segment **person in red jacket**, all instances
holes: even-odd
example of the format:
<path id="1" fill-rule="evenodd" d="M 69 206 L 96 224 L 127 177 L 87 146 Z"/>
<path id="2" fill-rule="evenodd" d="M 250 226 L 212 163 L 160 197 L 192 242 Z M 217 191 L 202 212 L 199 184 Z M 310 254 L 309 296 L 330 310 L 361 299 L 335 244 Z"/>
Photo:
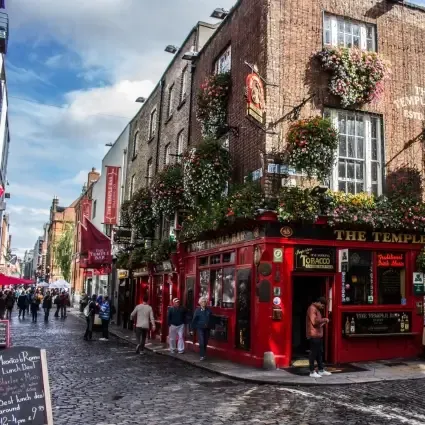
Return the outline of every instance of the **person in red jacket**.
<path id="1" fill-rule="evenodd" d="M 332 374 L 324 370 L 323 363 L 323 327 L 329 323 L 329 318 L 323 318 L 321 312 L 325 310 L 326 300 L 324 297 L 319 297 L 317 301 L 312 303 L 307 311 L 306 322 L 306 336 L 310 343 L 309 365 L 310 373 L 310 377 L 316 378 L 320 378 L 323 376 L 328 376 Z M 314 363 L 316 359 L 318 366 L 318 372 L 315 371 Z"/>

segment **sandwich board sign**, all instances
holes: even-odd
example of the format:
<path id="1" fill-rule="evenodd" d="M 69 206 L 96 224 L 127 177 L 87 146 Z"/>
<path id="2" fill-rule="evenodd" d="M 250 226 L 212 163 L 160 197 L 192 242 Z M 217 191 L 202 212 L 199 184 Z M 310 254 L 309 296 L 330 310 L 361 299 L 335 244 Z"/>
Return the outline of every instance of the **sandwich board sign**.
<path id="1" fill-rule="evenodd" d="M 47 367 L 46 350 L 32 347 L 17 347 L 0 350 L 0 424 L 11 425 L 19 424 L 24 425 L 28 424 L 35 425 L 53 425 L 51 399 Z"/>

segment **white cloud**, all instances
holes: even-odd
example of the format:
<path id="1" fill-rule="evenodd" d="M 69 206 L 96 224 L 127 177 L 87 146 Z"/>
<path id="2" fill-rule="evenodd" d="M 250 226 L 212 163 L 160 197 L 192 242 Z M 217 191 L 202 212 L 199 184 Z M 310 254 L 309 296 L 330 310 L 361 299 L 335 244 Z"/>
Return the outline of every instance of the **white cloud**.
<path id="1" fill-rule="evenodd" d="M 8 209 L 9 213 L 25 214 L 31 216 L 37 217 L 38 216 L 42 216 L 47 217 L 50 213 L 49 209 L 33 208 L 25 206 L 19 205 L 11 205 Z"/>

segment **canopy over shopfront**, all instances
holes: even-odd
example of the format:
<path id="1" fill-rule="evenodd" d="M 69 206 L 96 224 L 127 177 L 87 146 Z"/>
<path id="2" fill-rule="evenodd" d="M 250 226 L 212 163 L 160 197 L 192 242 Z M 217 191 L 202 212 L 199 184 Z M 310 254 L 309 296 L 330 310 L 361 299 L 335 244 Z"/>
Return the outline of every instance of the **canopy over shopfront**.
<path id="1" fill-rule="evenodd" d="M 8 276 L 0 273 L 0 286 L 20 285 L 33 285 L 35 281 L 14 277 Z"/>

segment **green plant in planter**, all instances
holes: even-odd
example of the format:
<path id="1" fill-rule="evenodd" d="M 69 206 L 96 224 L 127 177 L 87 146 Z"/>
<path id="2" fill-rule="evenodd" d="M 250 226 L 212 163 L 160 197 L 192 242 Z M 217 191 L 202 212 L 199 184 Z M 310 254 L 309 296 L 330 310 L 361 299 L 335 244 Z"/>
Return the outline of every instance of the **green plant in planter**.
<path id="1" fill-rule="evenodd" d="M 186 198 L 191 206 L 207 201 L 220 198 L 230 178 L 231 170 L 230 155 L 228 150 L 224 148 L 221 142 L 210 139 L 206 139 L 202 143 L 186 152 L 183 159 L 184 175 L 184 193 Z"/>
<path id="2" fill-rule="evenodd" d="M 279 193 L 278 202 L 278 219 L 284 222 L 315 222 L 318 217 L 319 211 L 319 202 L 318 197 L 311 195 L 311 190 L 298 187 L 283 187 Z"/>
<path id="3" fill-rule="evenodd" d="M 331 78 L 329 86 L 330 92 L 335 95 L 340 97 L 342 106 L 345 107 L 352 105 L 365 103 L 379 98 L 383 91 L 383 83 L 391 74 L 390 66 L 389 62 L 385 61 L 375 52 L 364 51 L 354 48 L 350 49 L 346 48 L 326 48 L 316 54 L 316 56 L 325 70 L 331 73 Z"/>
<path id="4" fill-rule="evenodd" d="M 227 200 L 228 204 L 228 211 L 226 215 L 229 218 L 233 217 L 236 218 L 255 218 L 259 209 L 264 208 L 265 204 L 265 198 L 262 190 L 260 184 L 252 182 L 248 182 L 242 185 L 234 187 Z"/>
<path id="5" fill-rule="evenodd" d="M 287 137 L 287 157 L 289 165 L 307 174 L 308 178 L 317 177 L 320 181 L 328 178 L 333 168 L 335 157 L 335 152 L 338 146 L 338 135 L 330 120 L 318 116 L 316 117 L 297 121 L 291 125 Z"/>
<path id="6" fill-rule="evenodd" d="M 145 188 L 140 188 L 133 196 L 130 201 L 130 204 L 128 210 L 130 223 L 138 235 L 147 237 L 152 235 L 158 222 L 158 218 L 152 213 L 153 205 L 152 196 L 149 190 Z"/>
<path id="7" fill-rule="evenodd" d="M 147 257 L 149 260 L 149 262 L 156 263 L 162 262 L 170 259 L 170 255 L 176 252 L 177 247 L 177 243 L 168 239 L 164 239 L 164 240 L 154 243 L 151 248 L 147 252 Z"/>
<path id="8" fill-rule="evenodd" d="M 160 173 L 158 173 L 155 177 L 151 187 L 153 216 L 158 217 L 162 215 L 169 217 L 173 215 L 175 211 L 183 208 L 186 206 L 184 194 L 183 179 L 183 167 L 179 164 L 167 165 Z"/>
<path id="9" fill-rule="evenodd" d="M 417 271 L 424 272 L 425 272 L 425 248 L 422 248 L 422 249 L 418 255 L 416 261 L 416 267 Z"/>
<path id="10" fill-rule="evenodd" d="M 201 122 L 203 135 L 207 137 L 212 137 L 217 139 L 224 135 L 228 130 L 227 119 L 227 109 L 231 83 L 231 77 L 230 73 L 220 73 L 212 75 L 205 80 L 198 93 L 197 104 L 197 119 Z"/>

